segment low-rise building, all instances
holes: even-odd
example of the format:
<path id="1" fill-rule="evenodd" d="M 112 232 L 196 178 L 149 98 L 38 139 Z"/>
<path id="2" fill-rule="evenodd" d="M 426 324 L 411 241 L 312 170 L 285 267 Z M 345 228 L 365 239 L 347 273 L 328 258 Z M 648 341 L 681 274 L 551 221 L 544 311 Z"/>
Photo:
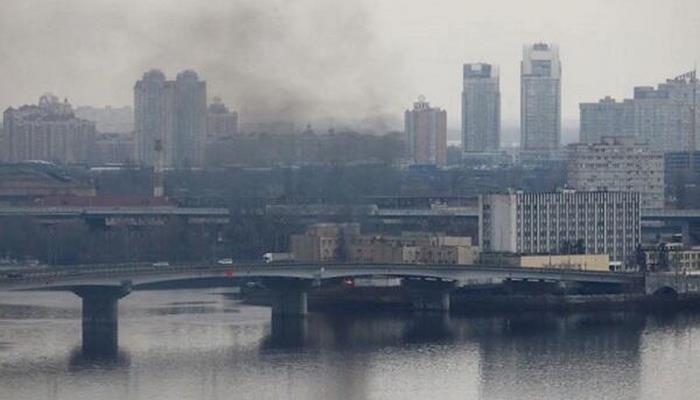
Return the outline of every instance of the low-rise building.
<path id="1" fill-rule="evenodd" d="M 23 162 L 11 164 L 0 164 L 0 204 L 7 205 L 23 205 L 34 204 L 42 198 L 52 196 L 96 196 L 96 190 L 95 183 L 86 170 L 77 168 L 69 169 L 45 162 Z"/>
<path id="2" fill-rule="evenodd" d="M 350 242 L 347 253 L 348 261 L 355 262 L 390 263 L 406 263 L 464 265 L 471 265 L 477 262 L 478 256 L 478 248 L 472 245 L 472 240 L 468 237 L 458 237 L 439 234 L 412 233 L 399 236 L 366 235 L 357 237 Z"/>
<path id="3" fill-rule="evenodd" d="M 646 260 L 646 269 L 653 271 L 675 271 L 693 273 L 700 273 L 700 246 L 687 247 L 680 243 L 664 243 L 654 246 L 647 246 L 643 249 Z"/>
<path id="4" fill-rule="evenodd" d="M 348 242 L 353 238 L 359 236 L 360 230 L 359 224 L 355 223 L 346 223 L 342 224 L 330 223 L 320 223 L 309 226 L 303 234 L 299 234 L 291 235 L 290 239 L 292 252 L 296 261 L 325 262 L 340 260 L 344 260 Z"/>
<path id="5" fill-rule="evenodd" d="M 388 237 L 368 235 L 364 235 L 356 238 L 350 243 L 348 251 L 348 261 L 355 262 L 384 263 L 416 263 L 416 247 L 404 244 L 394 238 Z"/>
<path id="6" fill-rule="evenodd" d="M 608 254 L 560 254 L 538 255 L 519 255 L 511 253 L 482 253 L 480 259 L 480 264 L 485 265 L 504 267 L 535 268 L 558 269 L 593 271 L 611 271 L 611 263 Z"/>
<path id="7" fill-rule="evenodd" d="M 608 254 L 563 254 L 561 255 L 541 255 L 521 256 L 519 266 L 525 268 L 543 268 L 566 269 L 593 271 L 610 271 L 610 262 Z"/>
<path id="8" fill-rule="evenodd" d="M 441 264 L 452 265 L 459 264 L 468 265 L 476 263 L 478 256 L 478 248 L 472 245 L 471 237 L 459 237 L 428 233 L 405 233 L 399 236 L 375 235 L 361 235 L 359 223 L 321 223 L 309 226 L 304 233 L 291 236 L 291 249 L 296 261 L 321 262 L 329 262 L 334 261 L 360 263 L 400 263 Z"/>

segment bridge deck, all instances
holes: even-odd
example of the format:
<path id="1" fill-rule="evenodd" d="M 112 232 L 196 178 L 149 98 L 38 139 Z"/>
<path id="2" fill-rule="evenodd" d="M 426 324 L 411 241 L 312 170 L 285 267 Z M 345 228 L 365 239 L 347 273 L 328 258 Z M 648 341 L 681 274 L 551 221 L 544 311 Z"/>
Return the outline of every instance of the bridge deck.
<path id="1" fill-rule="evenodd" d="M 521 280 L 568 281 L 610 283 L 637 283 L 642 281 L 644 275 L 636 273 L 599 272 L 579 270 L 520 268 L 474 265 L 363 264 L 251 264 L 230 266 L 213 265 L 181 265 L 161 267 L 145 264 L 111 266 L 109 265 L 36 269 L 19 272 L 0 274 L 0 289 L 59 289 L 69 287 L 92 285 L 118 285 L 127 280 L 137 289 L 139 285 L 176 280 L 189 280 L 209 278 L 239 278 L 244 279 L 267 278 L 281 278 L 319 280 L 347 277 L 377 276 L 414 277 L 440 280 L 455 281 L 460 285 L 483 283 L 499 283 L 506 279 Z"/>
<path id="2" fill-rule="evenodd" d="M 0 216 L 29 216 L 62 217 L 99 216 L 166 216 L 170 215 L 183 216 L 210 216 L 229 217 L 229 210 L 221 208 L 190 208 L 170 206 L 145 206 L 141 207 L 99 206 L 48 206 L 46 207 L 40 206 L 34 207 L 0 207 Z"/>

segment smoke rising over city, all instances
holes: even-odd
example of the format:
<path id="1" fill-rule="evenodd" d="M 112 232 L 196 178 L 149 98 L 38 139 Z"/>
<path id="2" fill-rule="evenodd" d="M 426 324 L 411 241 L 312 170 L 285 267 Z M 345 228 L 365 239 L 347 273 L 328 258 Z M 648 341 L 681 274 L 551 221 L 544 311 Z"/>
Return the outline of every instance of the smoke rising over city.
<path id="1" fill-rule="evenodd" d="M 0 399 L 202 399 L 407 399 L 693 399 L 700 393 L 700 351 L 689 351 L 700 335 L 700 81 L 695 61 L 700 60 L 700 0 L 8 0 L 0 0 Z"/>
<path id="2" fill-rule="evenodd" d="M 370 119 L 377 123 L 400 101 L 391 97 L 399 83 L 396 67 L 401 59 L 375 40 L 373 18 L 362 2 L 272 1 L 187 1 L 172 3 L 161 1 L 144 3 L 139 1 L 113 2 L 79 0 L 47 3 L 10 1 L 3 3 L 0 17 L 3 71 L 14 78 L 0 83 L 1 103 L 35 102 L 35 97 L 47 90 L 70 96 L 73 103 L 129 103 L 133 82 L 150 68 L 160 68 L 171 78 L 182 69 L 193 68 L 208 82 L 209 97 L 220 96 L 244 115 L 247 121 L 292 121 L 301 124 L 317 119 L 337 118 Z M 38 84 L 54 86 L 35 88 L 32 82 Z"/>
<path id="3" fill-rule="evenodd" d="M 678 0 L 665 5 L 651 0 L 567 2 L 540 0 L 523 3 L 501 0 L 486 3 L 473 1 L 403 2 L 361 0 L 352 2 L 219 0 L 149 1 L 65 0 L 59 1 L 5 0 L 0 3 L 0 69 L 5 77 L 0 82 L 0 106 L 34 103 L 47 90 L 68 98 L 75 105 L 127 105 L 133 102 L 133 84 L 147 70 L 160 67 L 170 78 L 183 69 L 195 69 L 208 84 L 208 97 L 221 96 L 228 105 L 241 112 L 241 122 L 293 119 L 300 126 L 317 119 L 387 120 L 396 128 L 400 128 L 401 114 L 419 94 L 448 111 L 448 126 L 459 128 L 460 74 L 461 63 L 487 61 L 499 66 L 501 73 L 504 124 L 519 123 L 519 65 L 523 44 L 542 41 L 560 44 L 563 70 L 562 115 L 564 121 L 578 119 L 578 103 L 596 100 L 607 94 L 616 98 L 630 97 L 632 86 L 657 84 L 661 78 L 684 73 L 700 55 L 693 39 L 700 35 L 700 4 L 692 0 Z"/>

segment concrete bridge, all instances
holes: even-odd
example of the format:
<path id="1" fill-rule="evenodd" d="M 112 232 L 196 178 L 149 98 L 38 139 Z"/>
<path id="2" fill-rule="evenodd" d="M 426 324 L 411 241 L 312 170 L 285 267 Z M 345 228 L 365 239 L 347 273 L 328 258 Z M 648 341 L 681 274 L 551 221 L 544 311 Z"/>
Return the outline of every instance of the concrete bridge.
<path id="1" fill-rule="evenodd" d="M 680 272 L 665 272 L 648 274 L 645 278 L 645 293 L 649 295 L 675 296 L 680 294 L 684 295 L 687 294 L 700 293 L 700 275 L 695 275 L 687 274 Z"/>
<path id="2" fill-rule="evenodd" d="M 353 277 L 389 276 L 403 278 L 403 284 L 412 295 L 414 308 L 420 310 L 447 312 L 450 307 L 450 292 L 459 287 L 484 284 L 495 284 L 511 281 L 527 281 L 571 283 L 611 283 L 643 287 L 645 278 L 642 274 L 553 269 L 509 268 L 490 266 L 391 264 L 306 264 L 302 263 L 276 264 L 251 263 L 231 266 L 209 265 L 158 266 L 149 264 L 103 265 L 38 269 L 0 273 L 0 290 L 70 290 L 82 299 L 82 334 L 83 350 L 89 353 L 116 352 L 118 332 L 118 301 L 132 291 L 146 288 L 157 283 L 206 281 L 209 285 L 223 286 L 237 283 L 243 285 L 250 281 L 260 282 L 272 292 L 272 319 L 303 317 L 307 312 L 307 294 L 310 288 L 327 281 Z"/>
<path id="3" fill-rule="evenodd" d="M 0 217 L 33 217 L 50 221 L 82 219 L 87 222 L 107 226 L 120 224 L 137 225 L 147 225 L 161 223 L 169 219 L 178 218 L 189 222 L 215 224 L 225 224 L 229 222 L 230 214 L 228 209 L 216 208 L 193 208 L 170 206 L 24 206 L 16 207 L 0 206 Z"/>
<path id="4" fill-rule="evenodd" d="M 131 217 L 135 216 L 144 217 L 158 217 L 175 216 L 221 218 L 229 218 L 230 214 L 227 209 L 219 208 L 201 208 L 166 206 L 121 206 L 117 207 L 97 206 L 26 206 L 14 207 L 2 206 L 0 210 L 0 217 L 15 216 L 30 216 L 60 218 L 100 218 Z M 272 214 L 302 216 L 331 216 L 340 215 L 351 211 L 356 214 L 380 217 L 409 218 L 450 217 L 479 218 L 479 211 L 477 207 L 445 207 L 423 208 L 381 208 L 371 205 L 350 207 L 346 206 L 294 206 L 272 205 L 266 207 L 266 211 Z M 642 211 L 642 220 L 681 221 L 700 221 L 700 209 L 680 210 L 651 209 Z"/>

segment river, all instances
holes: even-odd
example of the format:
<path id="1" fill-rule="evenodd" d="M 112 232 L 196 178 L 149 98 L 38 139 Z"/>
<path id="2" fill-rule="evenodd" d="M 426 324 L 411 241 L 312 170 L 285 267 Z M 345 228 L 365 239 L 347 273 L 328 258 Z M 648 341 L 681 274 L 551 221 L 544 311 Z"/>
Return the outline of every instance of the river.
<path id="1" fill-rule="evenodd" d="M 0 292 L 0 399 L 147 399 L 534 399 L 700 399 L 700 314 L 649 315 L 636 313 L 595 313 L 561 316 L 540 314 L 511 316 L 469 317 L 407 314 L 335 315 L 313 313 L 303 322 L 271 322 L 269 308 L 244 305 L 222 294 L 224 289 L 197 289 L 135 292 L 120 301 L 119 350 L 117 356 L 103 359 L 80 353 L 80 299 L 67 292 Z"/>

